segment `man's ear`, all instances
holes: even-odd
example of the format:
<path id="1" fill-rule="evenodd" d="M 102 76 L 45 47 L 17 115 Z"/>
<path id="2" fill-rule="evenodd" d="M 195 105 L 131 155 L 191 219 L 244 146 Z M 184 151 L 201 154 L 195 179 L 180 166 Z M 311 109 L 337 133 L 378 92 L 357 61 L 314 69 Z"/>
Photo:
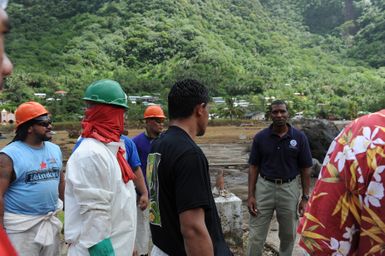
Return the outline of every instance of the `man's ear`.
<path id="1" fill-rule="evenodd" d="M 33 127 L 32 125 L 28 127 L 27 132 L 28 134 L 32 133 Z"/>
<path id="2" fill-rule="evenodd" d="M 206 103 L 202 103 L 195 106 L 197 107 L 194 108 L 194 112 L 195 112 L 197 116 L 202 116 L 204 114 Z"/>

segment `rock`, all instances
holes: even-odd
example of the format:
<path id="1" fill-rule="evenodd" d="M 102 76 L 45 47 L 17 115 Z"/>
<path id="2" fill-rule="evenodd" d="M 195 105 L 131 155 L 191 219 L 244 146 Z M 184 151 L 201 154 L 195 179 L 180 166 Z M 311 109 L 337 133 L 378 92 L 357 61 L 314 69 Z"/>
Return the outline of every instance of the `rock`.
<path id="1" fill-rule="evenodd" d="M 241 211 L 242 202 L 240 198 L 231 193 L 229 197 L 224 197 L 220 196 L 215 198 L 215 201 L 219 217 L 220 216 L 223 233 L 227 242 L 232 245 L 242 246 L 243 243 L 242 238 L 243 234 L 242 225 L 242 209 Z"/>
<path id="2" fill-rule="evenodd" d="M 316 159 L 322 163 L 328 149 L 333 139 L 338 135 L 339 131 L 337 127 L 334 123 L 327 120 L 321 119 L 313 119 L 299 118 L 292 120 L 292 125 L 298 129 L 303 131 L 307 137 L 309 142 L 312 155 L 312 157 Z"/>
<path id="3" fill-rule="evenodd" d="M 80 131 L 76 129 L 71 129 L 73 130 L 68 130 L 68 137 L 73 139 L 77 139 L 80 135 Z"/>
<path id="4" fill-rule="evenodd" d="M 314 177 L 318 177 L 319 175 L 319 173 L 321 169 L 322 165 L 317 159 L 313 158 L 312 161 L 313 159 L 313 165 L 311 169 L 311 176 Z"/>

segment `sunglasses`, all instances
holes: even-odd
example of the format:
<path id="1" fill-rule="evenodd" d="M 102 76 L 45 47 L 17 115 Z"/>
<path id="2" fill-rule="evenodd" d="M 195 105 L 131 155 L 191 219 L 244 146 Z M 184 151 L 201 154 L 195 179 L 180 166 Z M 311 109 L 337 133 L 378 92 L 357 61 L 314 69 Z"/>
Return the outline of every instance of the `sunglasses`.
<path id="1" fill-rule="evenodd" d="M 51 120 L 46 120 L 48 121 L 41 121 L 36 123 L 37 125 L 42 126 L 46 128 L 53 123 L 52 122 Z"/>
<path id="2" fill-rule="evenodd" d="M 160 124 L 164 123 L 164 119 L 154 118 L 150 119 L 153 120 L 157 123 Z"/>

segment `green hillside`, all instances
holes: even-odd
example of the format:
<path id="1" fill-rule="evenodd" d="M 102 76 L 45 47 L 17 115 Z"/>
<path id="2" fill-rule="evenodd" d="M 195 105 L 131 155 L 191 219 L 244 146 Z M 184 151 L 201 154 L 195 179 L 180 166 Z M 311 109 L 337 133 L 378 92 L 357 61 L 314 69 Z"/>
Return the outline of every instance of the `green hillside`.
<path id="1" fill-rule="evenodd" d="M 297 0 L 132 0 L 128 1 L 86 0 L 20 0 L 10 2 L 8 10 L 12 25 L 12 31 L 8 37 L 7 50 L 16 67 L 13 75 L 8 79 L 1 97 L 14 106 L 23 101 L 34 98 L 33 92 L 41 92 L 53 96 L 55 91 L 64 90 L 70 93 L 59 103 L 46 103 L 59 119 L 67 119 L 70 113 L 81 113 L 81 96 L 85 87 L 95 79 L 108 78 L 118 80 L 130 95 L 159 94 L 163 99 L 173 81 L 186 77 L 196 78 L 208 86 L 212 96 L 241 97 L 255 103 L 247 111 L 264 110 L 265 97 L 283 98 L 289 100 L 293 112 L 302 111 L 308 116 L 351 118 L 356 116 L 358 111 L 374 111 L 385 107 L 384 93 L 385 81 L 385 5 L 379 1 Z"/>

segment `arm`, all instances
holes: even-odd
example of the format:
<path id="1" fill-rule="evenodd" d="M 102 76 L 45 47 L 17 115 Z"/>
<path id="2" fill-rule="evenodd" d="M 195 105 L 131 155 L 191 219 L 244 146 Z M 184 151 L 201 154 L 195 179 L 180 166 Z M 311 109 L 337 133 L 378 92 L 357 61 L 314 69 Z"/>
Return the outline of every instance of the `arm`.
<path id="1" fill-rule="evenodd" d="M 64 205 L 64 199 L 65 183 L 65 175 L 63 171 L 61 171 L 60 174 L 60 178 L 58 190 L 59 190 L 59 197 L 63 202 Z M 64 210 L 64 206 L 63 204 L 63 208 Z"/>
<path id="2" fill-rule="evenodd" d="M 181 232 L 184 239 L 184 243 L 187 255 L 191 256 L 196 255 L 200 256 L 205 255 L 206 256 L 214 255 L 213 244 L 205 223 L 205 211 L 201 208 L 197 208 L 195 209 L 188 210 L 179 214 L 179 219 L 181 228 Z"/>
<path id="3" fill-rule="evenodd" d="M 138 204 L 141 210 L 145 210 L 147 208 L 148 204 L 148 193 L 147 188 L 145 184 L 143 174 L 140 166 L 137 166 L 134 171 L 136 176 L 136 177 L 133 182 L 134 182 L 135 186 L 139 192 L 140 194 L 139 201 L 138 199 Z"/>
<path id="4" fill-rule="evenodd" d="M 136 177 L 133 181 L 136 188 L 140 195 L 138 201 L 138 206 L 139 206 L 141 210 L 145 210 L 147 208 L 148 204 L 148 193 L 143 174 L 141 167 L 141 163 L 139 158 L 138 151 L 136 145 L 133 140 L 130 139 L 126 136 L 121 136 L 124 140 L 126 152 L 127 161 L 134 171 Z"/>
<path id="5" fill-rule="evenodd" d="M 308 201 L 310 183 L 311 169 L 313 163 L 311 154 L 310 147 L 308 140 L 305 134 L 302 132 L 303 139 L 303 143 L 301 143 L 301 149 L 299 162 L 299 166 L 301 166 L 300 171 L 301 178 L 302 192 L 302 197 L 300 202 L 298 205 L 298 214 L 302 217 L 305 211 L 305 208 Z"/>
<path id="6" fill-rule="evenodd" d="M 0 228 L 5 226 L 4 225 L 3 219 L 4 217 L 4 203 L 3 198 L 4 200 L 4 195 L 13 179 L 15 176 L 15 174 L 13 170 L 13 163 L 11 159 L 6 155 L 4 154 L 0 154 Z"/>
<path id="7" fill-rule="evenodd" d="M 309 167 L 307 168 L 303 168 L 302 167 L 300 175 L 301 175 L 302 194 L 307 196 L 309 195 L 310 179 L 311 168 Z M 304 213 L 306 205 L 308 200 L 306 200 L 303 196 L 298 206 L 298 211 L 300 216 L 302 217 Z"/>
<path id="8" fill-rule="evenodd" d="M 247 203 L 249 211 L 249 212 L 251 215 L 256 216 L 258 212 L 257 206 L 256 203 L 255 193 L 257 178 L 258 180 L 259 171 L 258 167 L 255 165 L 250 164 L 249 166 L 248 181 L 248 198 Z"/>

